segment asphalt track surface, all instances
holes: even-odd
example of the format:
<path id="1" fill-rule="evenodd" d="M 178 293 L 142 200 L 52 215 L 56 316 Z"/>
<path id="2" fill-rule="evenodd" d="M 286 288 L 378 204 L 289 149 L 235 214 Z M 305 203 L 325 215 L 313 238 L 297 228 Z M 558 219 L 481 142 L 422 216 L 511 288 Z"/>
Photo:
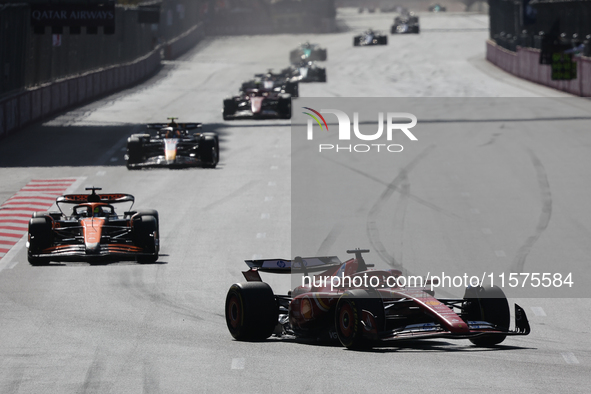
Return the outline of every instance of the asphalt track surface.
<path id="1" fill-rule="evenodd" d="M 242 280 L 243 260 L 255 257 L 291 257 L 291 204 L 291 160 L 290 123 L 285 121 L 221 121 L 221 101 L 254 73 L 287 66 L 288 50 L 306 39 L 328 47 L 328 83 L 301 86 L 301 96 L 382 97 L 562 97 L 566 95 L 510 77 L 484 61 L 487 17 L 480 15 L 421 15 L 422 35 L 391 37 L 388 47 L 352 48 L 352 34 L 368 26 L 388 31 L 393 15 L 345 13 L 340 15 L 351 31 L 321 36 L 295 35 L 209 38 L 179 60 L 167 63 L 159 74 L 143 84 L 33 126 L 0 142 L 0 202 L 6 201 L 32 180 L 75 179 L 69 191 L 82 192 L 85 185 L 101 186 L 104 191 L 133 193 L 139 206 L 160 211 L 162 255 L 155 265 L 124 263 L 94 266 L 76 263 L 47 267 L 29 267 L 21 240 L 0 261 L 0 393 L 88 393 L 297 392 L 314 393 L 355 392 L 589 392 L 591 356 L 589 299 L 518 299 L 529 315 L 533 331 L 529 336 L 509 338 L 495 349 L 478 349 L 465 340 L 408 342 L 364 352 L 348 351 L 344 348 L 275 338 L 259 343 L 237 343 L 228 333 L 224 318 L 224 298 L 230 284 Z M 491 147 L 487 159 L 497 158 L 504 166 L 495 187 L 507 192 L 524 180 L 517 203 L 509 206 L 486 197 L 485 182 L 496 174 L 482 161 L 474 160 L 452 184 L 434 182 L 427 169 L 413 176 L 412 190 L 417 196 L 453 210 L 453 190 L 470 202 L 472 213 L 487 212 L 465 226 L 444 226 L 446 221 L 412 239 L 424 259 L 437 259 L 442 245 L 462 253 L 462 239 L 471 228 L 487 228 L 489 251 L 506 242 L 508 259 L 540 221 L 540 190 L 531 156 L 512 146 L 510 133 L 503 133 Z M 554 133 L 530 133 L 518 143 L 529 148 L 544 166 L 553 200 L 553 216 L 530 253 L 530 258 L 548 253 L 558 266 L 563 259 L 588 258 L 591 219 L 589 175 L 591 139 L 587 131 L 569 131 L 567 124 Z M 126 138 L 144 123 L 161 121 L 168 116 L 206 123 L 206 129 L 220 132 L 221 162 L 215 170 L 194 169 L 127 171 L 123 159 Z M 433 144 L 465 143 L 466 134 L 451 134 Z M 287 292 L 289 280 L 269 279 L 277 293 Z M 446 199 L 436 201 L 438 186 Z M 452 27 L 471 31 L 441 31 Z M 428 217 L 414 209 L 414 217 Z"/>

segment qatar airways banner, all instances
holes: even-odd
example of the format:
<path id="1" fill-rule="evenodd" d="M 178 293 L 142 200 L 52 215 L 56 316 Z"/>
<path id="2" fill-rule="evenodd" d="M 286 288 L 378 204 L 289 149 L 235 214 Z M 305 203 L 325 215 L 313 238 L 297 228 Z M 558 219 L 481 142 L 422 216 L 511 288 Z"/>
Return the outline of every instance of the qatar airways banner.
<path id="1" fill-rule="evenodd" d="M 111 2 L 100 5 L 74 4 L 31 4 L 31 24 L 33 27 L 56 26 L 71 26 L 114 27 L 115 23 L 115 4 Z"/>

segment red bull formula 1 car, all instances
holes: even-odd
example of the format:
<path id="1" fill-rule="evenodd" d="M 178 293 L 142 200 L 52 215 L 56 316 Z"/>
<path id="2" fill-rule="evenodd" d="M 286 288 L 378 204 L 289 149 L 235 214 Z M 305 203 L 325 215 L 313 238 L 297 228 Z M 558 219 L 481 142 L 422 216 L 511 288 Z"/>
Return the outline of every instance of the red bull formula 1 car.
<path id="1" fill-rule="evenodd" d="M 29 263 L 35 266 L 48 264 L 52 261 L 82 261 L 92 263 L 102 263 L 106 261 L 137 261 L 141 263 L 149 263 L 157 261 L 159 254 L 159 218 L 157 210 L 131 210 L 135 199 L 131 194 L 96 194 L 100 188 L 90 187 L 91 194 L 73 194 L 61 196 L 55 200 L 60 212 L 35 212 L 29 222 L 27 249 Z M 127 204 L 127 210 L 121 214 L 117 214 L 114 205 Z M 66 214 L 64 210 L 65 206 L 71 207 Z"/>
<path id="2" fill-rule="evenodd" d="M 215 168 L 219 161 L 219 140 L 216 133 L 206 132 L 200 132 L 202 123 L 177 123 L 172 116 L 169 123 L 151 123 L 146 125 L 149 130 L 158 130 L 155 134 L 144 133 L 140 134 L 134 134 L 128 139 L 127 146 L 126 161 L 128 169 L 135 169 L 145 167 L 177 167 L 200 166 L 207 168 Z"/>
<path id="3" fill-rule="evenodd" d="M 280 259 L 258 260 L 247 260 L 250 270 L 243 272 L 247 282 L 232 285 L 227 293 L 225 311 L 227 326 L 232 336 L 238 340 L 263 340 L 274 334 L 279 336 L 288 335 L 304 338 L 337 340 L 348 349 L 376 346 L 381 342 L 427 338 L 469 339 L 475 345 L 487 347 L 499 344 L 509 335 L 529 335 L 530 329 L 525 311 L 515 304 L 515 330 L 510 330 L 510 315 L 508 301 L 499 287 L 467 287 L 463 298 L 452 299 L 436 298 L 428 288 L 398 287 L 389 278 L 399 277 L 401 273 L 397 270 L 369 270 L 362 254 L 370 251 L 357 249 L 348 251 L 356 256 L 343 263 L 335 256 L 304 258 L 296 257 L 293 261 Z M 311 279 L 286 295 L 276 295 L 267 283 L 262 282 L 259 272 L 282 273 L 300 273 Z M 371 286 L 359 286 L 358 283 L 371 283 Z M 310 277 L 313 272 L 321 274 Z"/>

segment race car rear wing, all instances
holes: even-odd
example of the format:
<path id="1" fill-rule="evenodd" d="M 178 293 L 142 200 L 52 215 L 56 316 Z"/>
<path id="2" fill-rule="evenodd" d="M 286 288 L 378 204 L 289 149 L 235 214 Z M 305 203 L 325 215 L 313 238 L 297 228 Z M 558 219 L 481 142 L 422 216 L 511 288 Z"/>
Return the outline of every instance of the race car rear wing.
<path id="1" fill-rule="evenodd" d="M 307 274 L 310 272 L 322 272 L 334 267 L 339 267 L 343 264 L 337 256 L 325 256 L 321 257 L 297 257 L 292 260 L 278 259 L 245 260 L 246 264 L 251 268 L 243 273 L 247 281 L 262 281 L 258 272 L 263 272 L 283 274 L 300 273 Z"/>
<path id="2" fill-rule="evenodd" d="M 194 123 L 178 123 L 176 127 L 177 127 L 182 130 L 191 130 L 198 129 L 202 127 L 202 123 L 196 123 L 192 122 Z M 155 129 L 159 130 L 166 127 L 170 127 L 172 126 L 168 123 L 151 123 L 147 124 L 147 129 Z"/>
<path id="3" fill-rule="evenodd" d="M 56 199 L 56 203 L 60 203 L 77 204 L 89 202 L 113 203 L 134 202 L 134 196 L 129 194 L 96 194 L 73 194 L 61 196 Z"/>

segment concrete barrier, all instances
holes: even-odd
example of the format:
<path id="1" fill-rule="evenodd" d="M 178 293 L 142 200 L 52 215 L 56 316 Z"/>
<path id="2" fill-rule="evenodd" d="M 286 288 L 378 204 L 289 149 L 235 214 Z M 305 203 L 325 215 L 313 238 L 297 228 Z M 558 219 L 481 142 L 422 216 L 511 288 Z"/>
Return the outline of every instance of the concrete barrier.
<path id="1" fill-rule="evenodd" d="M 18 130 L 33 122 L 40 120 L 48 116 L 107 94 L 127 87 L 141 81 L 157 70 L 160 64 L 160 47 L 145 56 L 133 62 L 127 64 L 114 66 L 61 80 L 49 84 L 24 91 L 0 100 L 0 138 Z M 115 73 L 121 73 L 124 69 L 131 70 L 130 78 L 114 78 Z"/>
<path id="2" fill-rule="evenodd" d="M 516 52 L 509 51 L 497 45 L 494 41 L 488 40 L 486 44 L 486 59 L 505 71 L 524 79 L 579 96 L 586 97 L 591 97 L 591 58 L 585 57 L 574 57 L 577 66 L 577 79 L 565 81 L 551 80 L 551 66 L 539 64 L 540 49 L 518 47 Z"/>
<path id="3" fill-rule="evenodd" d="M 0 139 L 11 133 L 15 132 L 33 122 L 38 121 L 64 110 L 96 99 L 100 97 L 131 86 L 147 78 L 159 69 L 161 62 L 161 51 L 164 51 L 166 59 L 173 59 L 185 52 L 200 41 L 204 36 L 204 29 L 202 24 L 198 24 L 179 36 L 156 48 L 146 55 L 129 63 L 112 66 L 60 80 L 11 95 L 0 100 Z"/>
<path id="4" fill-rule="evenodd" d="M 165 59 L 171 60 L 181 55 L 187 51 L 191 48 L 205 36 L 205 32 L 204 25 L 200 23 L 181 35 L 168 42 L 165 46 Z"/>

